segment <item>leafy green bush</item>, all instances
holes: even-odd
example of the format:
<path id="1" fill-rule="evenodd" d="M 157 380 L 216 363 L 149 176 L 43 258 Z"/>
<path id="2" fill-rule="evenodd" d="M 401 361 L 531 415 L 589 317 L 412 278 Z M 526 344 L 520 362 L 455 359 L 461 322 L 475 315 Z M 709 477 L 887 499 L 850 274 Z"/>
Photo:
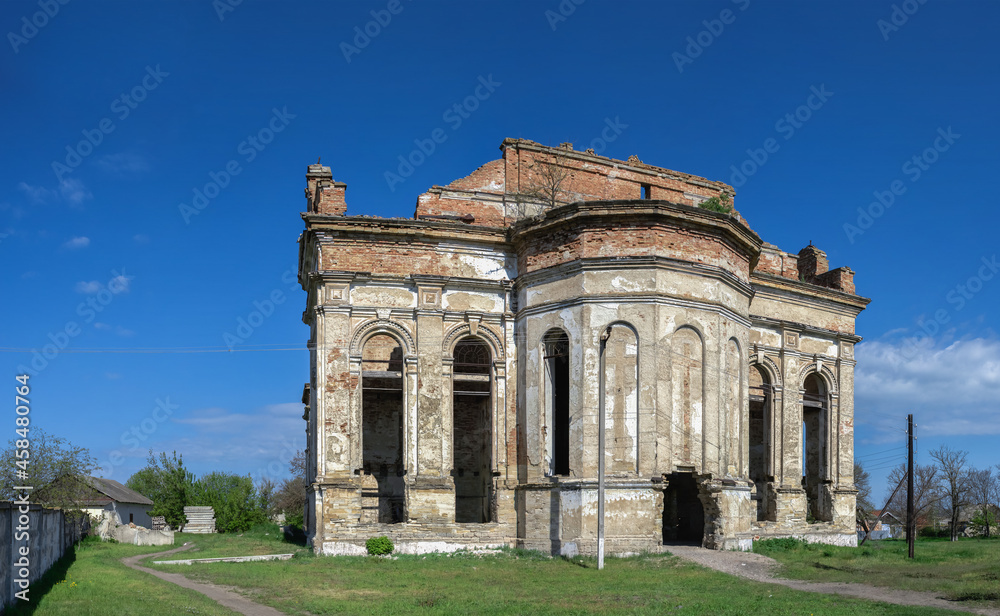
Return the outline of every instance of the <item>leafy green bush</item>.
<path id="1" fill-rule="evenodd" d="M 719 196 L 712 197 L 700 203 L 699 207 L 703 209 L 707 209 L 711 211 L 722 213 L 730 213 L 732 210 L 732 202 L 730 196 L 724 193 Z"/>
<path id="2" fill-rule="evenodd" d="M 263 502 L 251 478 L 223 472 L 212 472 L 193 483 L 189 505 L 213 506 L 217 531 L 225 533 L 246 531 L 261 523 L 267 522 L 267 504 Z"/>
<path id="3" fill-rule="evenodd" d="M 378 556 L 391 554 L 394 548 L 392 541 L 387 536 L 371 537 L 366 542 L 366 549 L 369 555 Z"/>
<path id="4" fill-rule="evenodd" d="M 298 512 L 287 514 L 285 520 L 286 525 L 297 528 L 304 531 L 304 511 L 298 511 Z"/>

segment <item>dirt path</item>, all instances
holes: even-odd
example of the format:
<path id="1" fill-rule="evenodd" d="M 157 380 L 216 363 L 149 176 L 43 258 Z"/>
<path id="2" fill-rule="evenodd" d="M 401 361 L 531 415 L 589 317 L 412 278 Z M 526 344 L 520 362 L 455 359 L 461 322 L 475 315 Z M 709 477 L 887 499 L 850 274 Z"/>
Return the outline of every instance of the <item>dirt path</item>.
<path id="1" fill-rule="evenodd" d="M 123 563 L 130 568 L 144 572 L 182 587 L 190 589 L 205 595 L 225 607 L 247 616 L 285 616 L 285 614 L 273 608 L 255 603 L 233 592 L 211 584 L 194 582 L 179 574 L 161 572 L 135 564 L 140 560 L 152 557 L 159 557 L 183 551 L 192 548 L 194 544 L 187 544 L 179 548 L 157 553 L 136 555 L 122 559 Z"/>
<path id="2" fill-rule="evenodd" d="M 933 592 L 905 591 L 853 583 L 828 583 L 793 580 L 775 577 L 774 572 L 779 565 L 777 561 L 762 555 L 751 553 L 713 550 L 690 546 L 669 546 L 666 550 L 677 556 L 715 570 L 760 582 L 777 584 L 798 590 L 828 594 L 844 595 L 874 601 L 878 601 L 900 605 L 922 606 L 973 613 L 985 616 L 1000 616 L 1000 610 L 965 606 L 960 603 L 939 598 Z"/>

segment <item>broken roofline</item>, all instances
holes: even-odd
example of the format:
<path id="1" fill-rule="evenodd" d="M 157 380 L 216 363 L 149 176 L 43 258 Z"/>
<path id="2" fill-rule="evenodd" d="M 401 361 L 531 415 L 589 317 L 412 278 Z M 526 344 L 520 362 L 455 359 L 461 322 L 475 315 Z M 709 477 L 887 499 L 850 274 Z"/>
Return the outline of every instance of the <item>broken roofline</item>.
<path id="1" fill-rule="evenodd" d="M 581 160 L 598 162 L 605 165 L 609 164 L 622 166 L 631 171 L 658 177 L 674 179 L 724 192 L 735 198 L 735 189 L 727 183 L 712 180 L 699 176 L 652 165 L 643 162 L 634 154 L 624 161 L 586 151 L 581 152 L 573 149 L 573 143 L 565 143 L 557 147 L 544 145 L 527 139 L 515 138 L 505 138 L 500 146 L 500 150 L 505 152 L 507 148 L 512 146 L 523 149 L 551 154 Z M 431 188 L 443 188 L 436 185 Z"/>
<path id="2" fill-rule="evenodd" d="M 629 199 L 633 196 L 622 191 L 635 191 L 635 198 L 654 198 L 650 193 L 639 193 L 639 188 L 657 190 L 659 199 L 695 205 L 706 199 L 724 194 L 735 198 L 735 189 L 726 183 L 647 164 L 634 155 L 623 161 L 596 154 L 592 150 L 583 152 L 573 150 L 569 142 L 556 147 L 546 146 L 530 140 L 507 138 L 499 146 L 505 156 L 485 163 L 466 176 L 454 179 L 445 185 L 436 184 L 418 196 L 414 219 L 427 217 L 482 224 L 467 212 L 423 212 L 429 201 L 439 200 L 444 192 L 451 192 L 446 200 L 461 200 L 460 195 L 467 195 L 469 200 L 501 202 L 510 195 L 520 195 L 522 181 L 528 182 L 535 154 L 581 163 L 574 171 L 603 177 L 606 181 L 598 193 L 586 191 L 594 186 L 580 186 L 579 181 L 593 180 L 585 177 L 577 178 L 571 173 L 572 180 L 557 191 L 566 194 L 576 193 L 576 198 L 558 199 L 562 203 L 608 199 Z M 331 168 L 317 163 L 308 166 L 306 195 L 309 213 L 347 215 L 346 183 L 334 180 Z M 507 154 L 510 147 L 519 153 L 514 161 L 509 160 Z M 526 165 L 525 178 L 521 177 L 522 162 Z M 526 160 L 521 160 L 520 152 L 530 153 Z M 505 226 L 507 216 L 503 216 L 498 226 Z M 506 177 L 512 171 L 517 172 L 515 177 Z"/>

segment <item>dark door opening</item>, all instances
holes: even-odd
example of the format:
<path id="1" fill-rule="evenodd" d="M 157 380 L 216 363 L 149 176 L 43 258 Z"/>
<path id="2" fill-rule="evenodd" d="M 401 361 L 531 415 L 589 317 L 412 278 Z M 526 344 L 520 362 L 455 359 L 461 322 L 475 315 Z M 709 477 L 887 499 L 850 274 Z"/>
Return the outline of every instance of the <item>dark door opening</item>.
<path id="1" fill-rule="evenodd" d="M 455 521 L 461 523 L 483 523 L 491 521 L 492 476 L 491 453 L 492 430 L 491 420 L 492 366 L 490 348 L 483 342 L 470 339 L 457 343 L 454 354 L 453 375 L 453 453 L 454 459 L 453 476 L 455 484 Z"/>
<path id="2" fill-rule="evenodd" d="M 664 493 L 663 532 L 663 543 L 680 543 L 702 545 L 704 533 L 704 513 L 703 506 L 699 498 L 699 487 L 693 475 L 689 473 L 674 473 L 667 476 L 667 486 Z"/>

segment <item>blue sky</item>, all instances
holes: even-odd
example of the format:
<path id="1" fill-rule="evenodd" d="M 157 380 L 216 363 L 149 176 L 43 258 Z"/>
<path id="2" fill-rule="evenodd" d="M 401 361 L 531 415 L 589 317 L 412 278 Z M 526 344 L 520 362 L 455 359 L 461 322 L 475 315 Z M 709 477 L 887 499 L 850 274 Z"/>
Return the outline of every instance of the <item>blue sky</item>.
<path id="1" fill-rule="evenodd" d="M 997 335 L 996 239 L 984 211 L 994 197 L 1000 58 L 995 32 L 1000 6 L 992 2 L 891 1 L 769 2 L 762 0 L 610 3 L 596 0 L 300 2 L 209 0 L 182 2 L 5 1 L 0 16 L 0 78 L 3 84 L 0 163 L 1 354 L 11 386 L 19 366 L 36 362 L 32 384 L 33 424 L 89 448 L 112 478 L 123 480 L 143 465 L 147 450 L 178 450 L 198 475 L 214 470 L 284 476 L 289 455 L 305 444 L 299 397 L 308 373 L 303 293 L 294 282 L 305 167 L 319 156 L 347 186 L 348 213 L 410 217 L 418 194 L 497 158 L 503 137 L 521 137 L 552 145 L 567 141 L 622 160 L 635 153 L 645 162 L 735 184 L 737 207 L 764 239 L 794 253 L 811 241 L 829 254 L 831 267 L 852 266 L 859 293 L 874 300 L 858 320 L 857 453 L 874 471 L 878 495 L 888 465 L 902 460 L 904 414 L 917 415 L 920 462 L 939 444 L 968 450 L 974 466 L 998 464 L 1000 347 Z M 447 138 L 403 177 L 399 163 L 437 128 Z M 141 353 L 81 352 L 97 349 L 155 350 Z M 51 344 L 49 358 L 24 351 Z"/>

